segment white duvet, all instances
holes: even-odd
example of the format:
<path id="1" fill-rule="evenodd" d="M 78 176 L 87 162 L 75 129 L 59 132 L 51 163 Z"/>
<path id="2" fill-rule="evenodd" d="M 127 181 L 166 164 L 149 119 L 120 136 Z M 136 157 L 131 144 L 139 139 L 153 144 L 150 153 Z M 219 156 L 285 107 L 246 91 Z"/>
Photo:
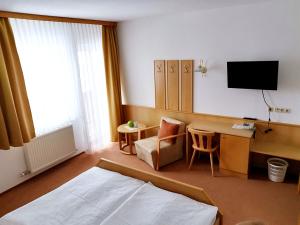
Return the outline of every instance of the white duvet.
<path id="1" fill-rule="evenodd" d="M 197 202 L 182 195 L 166 191 L 156 187 L 148 183 L 110 171 L 94 167 L 68 182 L 57 189 L 14 211 L 0 218 L 0 225 L 105 225 L 186 225 L 212 225 L 215 220 L 217 212 L 216 207 Z"/>
<path id="2" fill-rule="evenodd" d="M 103 225 L 214 225 L 215 220 L 218 209 L 216 207 L 195 201 L 183 195 L 171 192 L 155 187 L 150 183 L 146 183 L 140 188 L 116 210 L 100 224 Z"/>
<path id="3" fill-rule="evenodd" d="M 123 202 L 142 185 L 144 184 L 144 182 L 136 179 L 127 177 L 117 173 L 102 169 L 97 167 L 93 167 L 55 190 L 12 212 L 6 215 L 0 219 L 0 225 L 80 225 L 98 225 L 118 207 Z"/>

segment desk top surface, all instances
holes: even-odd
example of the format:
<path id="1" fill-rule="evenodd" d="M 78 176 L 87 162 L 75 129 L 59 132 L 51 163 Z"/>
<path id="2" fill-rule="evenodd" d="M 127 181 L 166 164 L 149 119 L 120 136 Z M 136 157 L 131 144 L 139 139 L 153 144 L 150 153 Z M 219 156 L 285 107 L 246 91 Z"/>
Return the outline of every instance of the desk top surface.
<path id="1" fill-rule="evenodd" d="M 300 162 L 300 147 L 288 145 L 283 143 L 270 142 L 260 141 L 254 141 L 254 143 L 252 147 L 251 148 L 251 152 L 255 152 L 257 153 L 269 155 L 274 156 L 281 157 L 294 160 L 299 160 Z"/>
<path id="2" fill-rule="evenodd" d="M 242 137 L 251 138 L 253 135 L 254 131 L 252 130 L 240 129 L 236 129 L 232 128 L 233 124 L 228 122 L 218 121 L 198 120 L 196 121 L 194 121 L 188 125 L 189 128 L 193 128 L 196 129 L 209 131 L 219 133 L 225 134 Z"/>

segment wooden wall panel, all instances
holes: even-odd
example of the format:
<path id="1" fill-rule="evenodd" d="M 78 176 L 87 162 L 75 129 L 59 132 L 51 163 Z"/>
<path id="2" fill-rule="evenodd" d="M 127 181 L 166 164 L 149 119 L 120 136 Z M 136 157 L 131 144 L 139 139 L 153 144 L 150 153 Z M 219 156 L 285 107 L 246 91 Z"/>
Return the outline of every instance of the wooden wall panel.
<path id="1" fill-rule="evenodd" d="M 147 107 L 127 105 L 123 105 L 123 109 L 125 116 L 125 121 L 132 120 L 136 120 L 144 123 L 148 126 L 154 125 L 158 125 L 160 120 L 161 116 L 166 116 L 174 118 L 182 121 L 188 124 L 196 120 L 202 119 L 212 121 L 219 121 L 235 123 L 242 123 L 246 120 L 239 118 L 213 115 L 197 113 L 193 113 L 177 112 L 169 110 L 157 110 L 153 108 Z M 256 132 L 256 136 L 255 140 L 260 141 L 270 141 L 277 142 L 294 146 L 299 146 L 300 150 L 300 125 L 280 123 L 275 122 L 271 123 L 271 127 L 273 131 L 266 134 L 264 131 L 267 127 L 267 122 L 259 120 L 255 123 L 257 128 Z"/>
<path id="2" fill-rule="evenodd" d="M 124 122 L 128 121 L 129 119 L 142 122 L 148 126 L 156 125 L 159 124 L 160 119 L 162 116 L 166 116 L 174 118 L 182 121 L 188 124 L 196 120 L 200 119 L 212 121 L 220 121 L 236 123 L 244 121 L 238 118 L 228 117 L 216 116 L 204 114 L 194 113 L 188 113 L 169 110 L 163 110 L 155 109 L 151 107 L 138 106 L 130 105 L 123 105 L 123 109 L 125 116 L 125 118 Z"/>
<path id="3" fill-rule="evenodd" d="M 155 86 L 155 108 L 158 109 L 165 109 L 166 105 L 166 88 L 165 69 L 165 61 L 163 60 L 155 60 L 154 63 L 154 68 Z"/>
<path id="4" fill-rule="evenodd" d="M 193 110 L 193 60 L 182 60 L 181 63 L 181 102 L 180 107 L 182 112 L 192 112 Z"/>
<path id="5" fill-rule="evenodd" d="M 268 122 L 262 121 L 257 121 L 256 123 L 255 121 L 256 129 L 256 139 L 257 139 L 264 142 L 277 142 L 285 144 L 290 145 L 300 146 L 300 127 L 299 125 L 280 123 L 273 123 L 272 121 L 270 126 L 272 129 L 272 131 L 268 133 L 263 132 L 268 128 L 267 123 Z M 300 152 L 300 147 L 299 150 Z"/>
<path id="6" fill-rule="evenodd" d="M 166 103 L 166 108 L 167 110 L 171 110 L 178 111 L 179 109 L 179 61 L 177 60 L 167 60 L 166 63 L 167 84 L 166 87 L 166 94 L 167 98 Z"/>

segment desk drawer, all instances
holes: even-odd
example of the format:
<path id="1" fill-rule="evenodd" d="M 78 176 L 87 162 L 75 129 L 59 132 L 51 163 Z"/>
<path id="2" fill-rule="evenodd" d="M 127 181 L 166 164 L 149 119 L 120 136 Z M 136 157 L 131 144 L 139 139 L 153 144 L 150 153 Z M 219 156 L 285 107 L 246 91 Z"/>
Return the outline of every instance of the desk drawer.
<path id="1" fill-rule="evenodd" d="M 250 138 L 241 137 L 223 134 L 221 134 L 220 153 L 220 168 L 244 174 L 248 174 L 249 150 L 250 146 Z"/>

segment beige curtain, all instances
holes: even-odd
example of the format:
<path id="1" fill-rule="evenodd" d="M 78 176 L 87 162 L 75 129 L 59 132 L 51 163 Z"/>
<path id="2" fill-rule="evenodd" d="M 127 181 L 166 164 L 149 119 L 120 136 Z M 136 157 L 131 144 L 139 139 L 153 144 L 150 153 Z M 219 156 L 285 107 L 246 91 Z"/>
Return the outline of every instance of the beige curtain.
<path id="1" fill-rule="evenodd" d="M 11 27 L 7 18 L 0 18 L 0 149 L 8 149 L 12 146 L 21 146 L 25 143 L 30 141 L 35 135 L 34 127 L 31 113 L 28 99 L 26 91 L 25 84 L 21 67 Z"/>
<path id="2" fill-rule="evenodd" d="M 106 80 L 107 88 L 109 109 L 110 119 L 111 135 L 112 141 L 117 141 L 118 137 L 117 132 L 117 128 L 122 122 L 123 117 L 121 101 L 121 87 L 120 80 L 119 59 L 119 55 L 116 26 L 102 26 L 102 36 L 104 56 L 106 76 Z"/>

